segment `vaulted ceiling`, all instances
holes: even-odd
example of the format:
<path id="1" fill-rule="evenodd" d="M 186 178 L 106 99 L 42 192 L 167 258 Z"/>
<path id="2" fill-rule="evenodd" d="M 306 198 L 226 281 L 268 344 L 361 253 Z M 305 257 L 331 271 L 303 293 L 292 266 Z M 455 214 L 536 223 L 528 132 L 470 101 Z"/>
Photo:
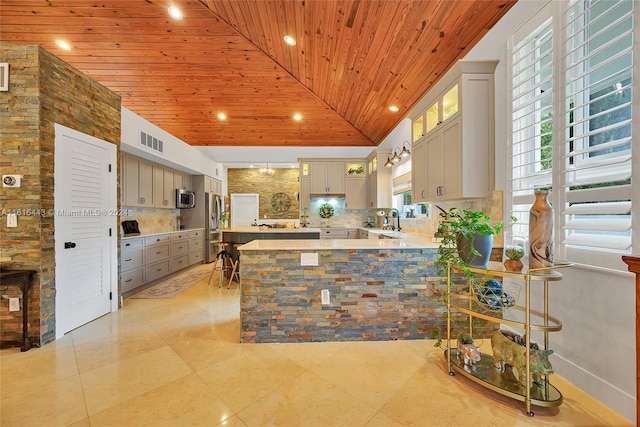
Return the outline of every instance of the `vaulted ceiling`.
<path id="1" fill-rule="evenodd" d="M 377 146 L 455 61 L 459 59 L 515 4 L 516 0 L 245 0 L 2 0 L 0 7 L 0 39 L 3 43 L 38 44 L 122 96 L 122 105 L 189 144 L 197 146 Z M 172 20 L 166 10 L 173 3 L 185 12 L 182 20 Z M 298 41 L 294 47 L 284 44 L 283 36 L 291 35 Z M 58 39 L 68 42 L 72 49 L 65 51 L 54 43 Z M 227 120 L 217 119 L 218 112 L 226 114 Z M 293 114 L 301 114 L 302 120 L 294 121 Z M 389 111 L 391 104 L 398 107 L 398 112 Z"/>

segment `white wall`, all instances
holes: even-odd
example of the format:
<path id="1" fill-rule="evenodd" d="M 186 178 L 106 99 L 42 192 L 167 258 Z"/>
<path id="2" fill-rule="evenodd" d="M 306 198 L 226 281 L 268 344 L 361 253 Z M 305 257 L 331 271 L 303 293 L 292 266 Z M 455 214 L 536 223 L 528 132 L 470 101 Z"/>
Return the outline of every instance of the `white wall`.
<path id="1" fill-rule="evenodd" d="M 203 155 L 201 151 L 189 145 L 126 108 L 122 106 L 121 113 L 121 150 L 169 167 L 196 175 L 202 174 L 227 182 L 222 166 Z M 164 154 L 160 154 L 139 144 L 141 130 L 162 140 L 164 144 Z"/>
<path id="2" fill-rule="evenodd" d="M 564 278 L 561 282 L 550 283 L 551 314 L 563 322 L 563 331 L 550 334 L 550 347 L 556 351 L 551 359 L 555 372 L 630 420 L 635 419 L 635 286 L 632 274 L 578 266 L 563 270 Z M 535 0 L 520 0 L 507 14 L 464 58 L 468 60 L 496 59 L 500 61 L 495 73 L 496 102 L 495 165 L 507 165 L 509 133 L 509 83 L 507 79 L 507 41 L 513 32 L 548 2 Z M 496 166 L 496 189 L 506 189 L 509 171 Z M 534 283 L 533 289 L 539 297 L 533 298 L 533 303 L 540 307 L 542 284 Z M 505 199 L 510 196 L 505 192 Z M 540 342 L 541 338 L 533 336 Z"/>

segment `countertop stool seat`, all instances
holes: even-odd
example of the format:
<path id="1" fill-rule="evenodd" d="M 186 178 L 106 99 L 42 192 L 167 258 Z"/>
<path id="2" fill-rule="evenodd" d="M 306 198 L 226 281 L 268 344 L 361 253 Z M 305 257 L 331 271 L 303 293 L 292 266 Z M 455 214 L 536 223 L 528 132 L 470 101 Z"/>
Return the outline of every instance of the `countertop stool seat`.
<path id="1" fill-rule="evenodd" d="M 219 242 L 217 246 L 221 249 L 216 256 L 211 273 L 208 284 L 211 285 L 211 281 L 216 271 L 220 272 L 219 273 L 219 287 L 222 286 L 225 274 L 224 275 L 225 271 L 233 271 L 234 262 L 232 258 L 231 252 L 227 250 L 228 246 L 232 243 L 226 242 Z M 231 278 L 230 276 L 229 283 L 230 287 Z"/>
<path id="2" fill-rule="evenodd" d="M 231 285 L 231 281 L 235 279 L 238 283 L 236 291 L 240 286 L 240 277 L 239 273 L 240 263 L 240 251 L 237 250 L 243 245 L 241 244 L 234 243 L 233 245 L 235 250 L 233 251 L 238 254 L 237 255 L 235 260 L 233 262 L 233 266 L 229 280 L 228 287 L 229 289 Z"/>

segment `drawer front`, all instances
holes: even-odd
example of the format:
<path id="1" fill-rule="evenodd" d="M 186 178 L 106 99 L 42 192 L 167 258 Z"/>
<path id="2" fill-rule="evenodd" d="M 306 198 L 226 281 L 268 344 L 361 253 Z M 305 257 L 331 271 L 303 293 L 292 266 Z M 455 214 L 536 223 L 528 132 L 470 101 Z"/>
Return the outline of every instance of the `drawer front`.
<path id="1" fill-rule="evenodd" d="M 147 265 L 155 262 L 164 260 L 169 257 L 169 245 L 165 243 L 165 245 L 149 247 L 145 248 L 145 257 Z"/>
<path id="2" fill-rule="evenodd" d="M 189 233 L 187 232 L 181 232 L 177 233 L 173 233 L 170 235 L 170 239 L 173 243 L 174 241 L 187 240 L 189 237 Z"/>
<path id="3" fill-rule="evenodd" d="M 202 250 L 197 252 L 190 252 L 188 255 L 188 264 L 191 265 L 202 262 L 203 260 L 203 254 Z"/>
<path id="4" fill-rule="evenodd" d="M 188 252 L 188 242 L 189 241 L 185 240 L 184 241 L 180 241 L 174 242 L 171 243 L 171 250 L 170 252 L 172 257 L 180 255 L 185 254 Z"/>
<path id="5" fill-rule="evenodd" d="M 170 235 L 166 234 L 168 235 L 161 235 L 145 237 L 145 246 L 151 246 L 166 243 L 170 241 Z"/>
<path id="6" fill-rule="evenodd" d="M 153 281 L 169 274 L 170 273 L 169 268 L 169 261 L 166 261 L 158 263 L 152 265 L 148 265 L 145 269 L 145 279 L 147 283 Z"/>
<path id="7" fill-rule="evenodd" d="M 144 284 L 144 271 L 142 267 L 137 269 L 124 272 L 120 275 L 120 284 L 121 292 L 127 292 L 140 286 Z"/>
<path id="8" fill-rule="evenodd" d="M 180 257 L 171 258 L 169 262 L 170 272 L 172 273 L 176 271 L 178 271 L 188 266 L 188 257 L 185 253 L 185 255 L 179 256 Z"/>
<path id="9" fill-rule="evenodd" d="M 143 249 L 141 248 L 133 251 L 121 252 L 121 271 L 128 271 L 133 269 L 142 267 L 144 263 L 143 262 Z"/>
<path id="10" fill-rule="evenodd" d="M 202 250 L 203 246 L 203 239 L 199 238 L 200 239 L 190 239 L 188 242 L 188 251 L 192 252 L 190 251 Z"/>
<path id="11" fill-rule="evenodd" d="M 144 246 L 144 238 L 138 238 L 136 239 L 125 239 L 121 241 L 121 248 L 122 252 L 138 249 L 142 249 Z"/>
<path id="12" fill-rule="evenodd" d="M 202 238 L 204 235 L 204 230 L 193 230 L 188 232 L 189 234 L 189 239 L 200 238 Z"/>

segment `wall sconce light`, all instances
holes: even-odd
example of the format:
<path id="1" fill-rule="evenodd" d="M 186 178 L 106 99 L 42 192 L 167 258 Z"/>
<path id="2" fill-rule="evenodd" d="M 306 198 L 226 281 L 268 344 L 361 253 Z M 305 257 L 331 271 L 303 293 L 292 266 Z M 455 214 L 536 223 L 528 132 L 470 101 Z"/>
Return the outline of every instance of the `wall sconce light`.
<path id="1" fill-rule="evenodd" d="M 410 155 L 411 153 L 410 149 L 408 148 L 407 147 L 405 144 L 409 145 L 409 143 L 408 141 L 404 141 L 402 146 L 402 150 L 400 154 L 402 158 L 403 157 L 406 157 Z"/>
<path id="2" fill-rule="evenodd" d="M 398 147 L 395 147 L 392 152 L 392 155 L 388 157 L 388 159 L 384 166 L 388 167 L 392 167 L 396 163 L 402 160 L 402 157 L 408 157 L 411 153 L 410 149 L 405 145 L 410 143 L 407 141 L 403 141 L 402 149 Z"/>

